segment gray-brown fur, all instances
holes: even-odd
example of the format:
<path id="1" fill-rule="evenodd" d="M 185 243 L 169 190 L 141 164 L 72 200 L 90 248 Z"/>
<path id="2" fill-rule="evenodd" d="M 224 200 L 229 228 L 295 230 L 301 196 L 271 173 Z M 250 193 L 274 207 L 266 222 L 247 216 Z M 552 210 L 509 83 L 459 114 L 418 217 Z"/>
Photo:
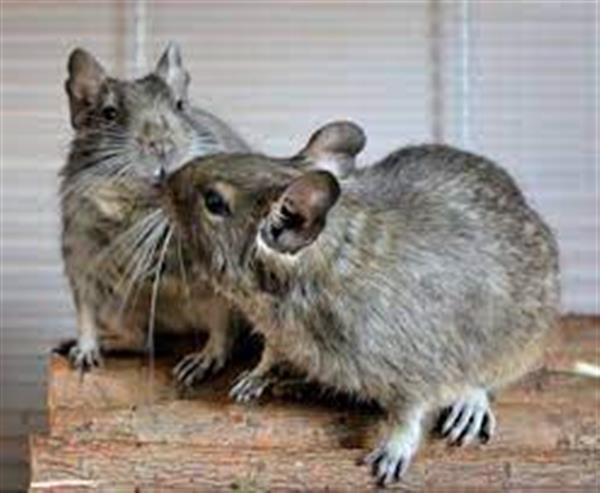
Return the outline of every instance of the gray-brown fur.
<path id="1" fill-rule="evenodd" d="M 76 366 L 91 366 L 99 362 L 100 350 L 144 350 L 148 339 L 147 332 L 151 319 L 157 331 L 177 332 L 207 329 L 211 334 L 203 361 L 195 361 L 207 371 L 209 365 L 222 366 L 232 339 L 228 334 L 233 330 L 228 303 L 203 283 L 187 283 L 184 275 L 187 265 L 184 245 L 174 241 L 164 244 L 169 232 L 167 223 L 153 200 L 155 182 L 184 162 L 194 157 L 225 151 L 248 151 L 248 146 L 223 122 L 209 113 L 192 107 L 187 96 L 189 76 L 183 67 L 178 47 L 170 44 L 160 59 L 155 70 L 141 79 L 131 81 L 111 78 L 92 55 L 80 49 L 73 50 L 68 63 L 69 77 L 65 85 L 69 100 L 72 124 L 75 132 L 66 164 L 61 171 L 62 247 L 66 270 L 71 285 L 78 314 L 79 340 L 70 353 Z M 157 265 L 162 254 L 164 263 L 157 278 Z M 152 297 L 157 301 L 155 315 L 152 306 Z M 160 289 L 153 296 L 155 281 Z"/>
<path id="2" fill-rule="evenodd" d="M 239 380 L 231 394 L 242 401 L 257 397 L 270 382 L 270 370 L 279 362 L 290 364 L 312 381 L 379 402 L 389 414 L 390 433 L 366 460 L 381 485 L 389 484 L 403 475 L 419 444 L 424 414 L 450 406 L 443 428 L 451 443 L 467 443 L 477 438 L 485 440 L 493 433 L 494 421 L 487 394 L 521 376 L 540 352 L 546 335 L 555 324 L 559 306 L 558 255 L 554 236 L 505 171 L 487 159 L 444 146 L 427 145 L 400 149 L 372 167 L 356 173 L 340 183 L 342 192 L 331 175 L 321 172 L 301 173 L 260 155 L 217 156 L 193 161 L 171 177 L 165 192 L 165 207 L 194 251 L 195 260 L 216 289 L 238 306 L 265 338 L 265 352 L 258 366 Z M 212 215 L 203 204 L 207 190 L 219 190 L 231 213 L 224 216 Z"/>
<path id="3" fill-rule="evenodd" d="M 147 330 L 166 333 L 207 330 L 211 334 L 205 349 L 187 355 L 174 370 L 178 379 L 189 384 L 222 367 L 234 342 L 236 330 L 228 304 L 205 283 L 189 280 L 189 264 L 186 244 L 170 236 L 169 227 L 155 200 L 155 183 L 190 158 L 219 152 L 248 152 L 248 146 L 224 123 L 212 114 L 193 107 L 188 100 L 189 75 L 184 69 L 178 47 L 169 45 L 153 72 L 139 80 L 127 81 L 109 77 L 101 65 L 91 55 L 80 49 L 74 50 L 68 62 L 69 77 L 65 85 L 69 100 L 72 124 L 75 132 L 67 162 L 61 172 L 62 237 L 63 255 L 78 314 L 78 342 L 70 349 L 74 364 L 81 367 L 98 364 L 101 350 L 143 351 L 149 339 Z M 353 168 L 355 155 L 365 146 L 361 128 L 349 122 L 334 122 L 321 128 L 302 151 L 290 161 L 299 167 L 318 166 L 321 161 L 343 163 L 345 171 Z"/>

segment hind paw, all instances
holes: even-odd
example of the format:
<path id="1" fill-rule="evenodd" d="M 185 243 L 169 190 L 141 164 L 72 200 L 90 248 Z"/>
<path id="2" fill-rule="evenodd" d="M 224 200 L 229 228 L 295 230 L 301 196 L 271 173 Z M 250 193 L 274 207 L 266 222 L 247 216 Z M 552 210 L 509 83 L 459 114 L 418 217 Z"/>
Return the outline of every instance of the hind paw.
<path id="1" fill-rule="evenodd" d="M 449 444 L 458 446 L 470 444 L 476 439 L 485 444 L 493 435 L 495 428 L 496 421 L 491 409 L 488 397 L 486 391 L 481 389 L 477 389 L 463 396 L 444 411 L 440 429 L 442 436 L 446 439 Z"/>

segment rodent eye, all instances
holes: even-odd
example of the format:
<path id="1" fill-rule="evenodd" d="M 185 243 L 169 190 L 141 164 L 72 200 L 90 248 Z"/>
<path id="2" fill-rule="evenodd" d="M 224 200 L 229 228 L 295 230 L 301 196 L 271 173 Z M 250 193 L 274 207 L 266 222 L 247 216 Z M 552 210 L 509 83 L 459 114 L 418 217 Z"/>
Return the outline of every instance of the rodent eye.
<path id="1" fill-rule="evenodd" d="M 176 102 L 176 109 L 179 111 L 183 111 L 184 107 L 184 101 L 182 99 L 178 99 Z"/>
<path id="2" fill-rule="evenodd" d="M 231 211 L 227 203 L 220 193 L 214 190 L 210 189 L 204 193 L 204 199 L 205 205 L 209 212 L 215 215 L 226 216 L 231 215 Z"/>
<path id="3" fill-rule="evenodd" d="M 113 106 L 108 106 L 104 108 L 103 107 L 102 114 L 103 118 L 109 121 L 112 121 L 116 119 L 117 115 L 117 109 Z"/>

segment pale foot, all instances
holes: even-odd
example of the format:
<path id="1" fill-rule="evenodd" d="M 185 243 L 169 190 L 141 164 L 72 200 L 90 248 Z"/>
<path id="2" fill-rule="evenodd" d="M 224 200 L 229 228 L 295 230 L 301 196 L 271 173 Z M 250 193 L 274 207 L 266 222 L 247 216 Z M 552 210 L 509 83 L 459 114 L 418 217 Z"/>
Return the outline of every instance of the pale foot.
<path id="1" fill-rule="evenodd" d="M 360 462 L 370 466 L 372 474 L 380 487 L 385 487 L 399 481 L 407 471 L 410 464 L 419 447 L 422 427 L 422 412 L 416 409 L 404 416 L 401 424 L 395 426 L 387 439 L 384 440 Z"/>
<path id="2" fill-rule="evenodd" d="M 83 336 L 76 341 L 69 350 L 68 357 L 72 366 L 82 372 L 91 370 L 92 368 L 102 366 L 103 361 L 101 355 L 100 347 L 97 340 L 92 337 L 87 337 Z"/>

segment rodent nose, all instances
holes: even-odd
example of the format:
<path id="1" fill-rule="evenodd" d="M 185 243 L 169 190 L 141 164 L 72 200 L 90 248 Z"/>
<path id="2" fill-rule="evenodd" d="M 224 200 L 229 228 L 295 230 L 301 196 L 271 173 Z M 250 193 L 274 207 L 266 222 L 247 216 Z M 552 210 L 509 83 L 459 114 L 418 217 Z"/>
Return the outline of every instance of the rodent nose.
<path id="1" fill-rule="evenodd" d="M 162 184 L 165 182 L 167 174 L 166 171 L 165 167 L 161 165 L 155 171 L 153 176 L 155 184 Z"/>
<path id="2" fill-rule="evenodd" d="M 154 184 L 156 187 L 160 187 L 165 184 L 165 183 L 167 179 L 167 171 L 164 166 L 163 167 L 162 165 L 155 169 L 153 174 L 152 175 L 152 180 Z"/>
<path id="3" fill-rule="evenodd" d="M 139 138 L 138 142 L 144 153 L 148 154 L 153 155 L 160 158 L 165 158 L 172 153 L 175 147 L 174 143 L 169 139 L 149 139 Z"/>

